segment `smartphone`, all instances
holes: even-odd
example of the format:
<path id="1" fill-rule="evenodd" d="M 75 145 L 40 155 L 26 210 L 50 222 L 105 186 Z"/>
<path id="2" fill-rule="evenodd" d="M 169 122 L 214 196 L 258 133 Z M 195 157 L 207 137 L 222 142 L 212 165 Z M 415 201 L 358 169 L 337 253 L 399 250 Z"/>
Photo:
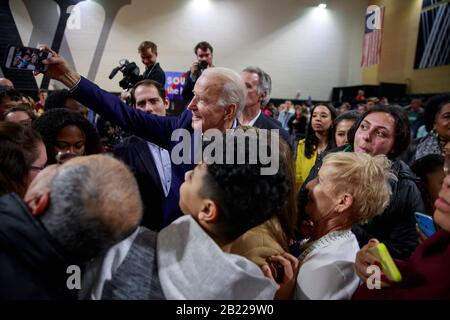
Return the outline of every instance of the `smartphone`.
<path id="1" fill-rule="evenodd" d="M 376 246 L 368 249 L 370 253 L 376 257 L 381 264 L 382 270 L 388 279 L 392 282 L 400 282 L 402 278 L 400 273 L 386 247 L 383 243 L 380 243 Z"/>
<path id="2" fill-rule="evenodd" d="M 415 212 L 416 221 L 420 230 L 423 232 L 426 237 L 430 237 L 431 236 L 437 231 L 433 221 L 432 217 L 419 212 Z"/>
<path id="3" fill-rule="evenodd" d="M 47 52 L 41 51 L 37 48 L 14 46 L 8 46 L 6 58 L 5 67 L 9 69 L 22 70 L 34 71 L 45 72 L 48 66 L 41 62 L 46 59 L 51 57 L 51 53 Z"/>

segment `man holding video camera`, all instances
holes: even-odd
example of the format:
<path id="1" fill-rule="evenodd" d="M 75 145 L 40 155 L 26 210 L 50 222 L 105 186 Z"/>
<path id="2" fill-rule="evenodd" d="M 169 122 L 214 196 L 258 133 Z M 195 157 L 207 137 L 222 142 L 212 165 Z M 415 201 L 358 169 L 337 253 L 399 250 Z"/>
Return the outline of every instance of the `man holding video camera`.
<path id="1" fill-rule="evenodd" d="M 153 80 L 159 83 L 164 87 L 166 78 L 165 74 L 163 70 L 160 66 L 158 62 L 156 62 L 158 54 L 157 52 L 157 48 L 156 44 L 150 41 L 145 41 L 140 44 L 138 48 L 138 52 L 140 55 L 142 63 L 144 64 L 146 68 L 142 76 L 142 80 Z"/>
<path id="2" fill-rule="evenodd" d="M 192 91 L 197 80 L 200 76 L 203 71 L 204 70 L 210 67 L 213 67 L 212 61 L 213 57 L 213 48 L 207 41 L 202 41 L 197 44 L 194 49 L 195 55 L 196 53 L 197 61 L 193 62 L 190 69 L 186 75 L 186 80 L 182 94 L 184 100 L 188 103 L 191 101 L 194 95 Z"/>

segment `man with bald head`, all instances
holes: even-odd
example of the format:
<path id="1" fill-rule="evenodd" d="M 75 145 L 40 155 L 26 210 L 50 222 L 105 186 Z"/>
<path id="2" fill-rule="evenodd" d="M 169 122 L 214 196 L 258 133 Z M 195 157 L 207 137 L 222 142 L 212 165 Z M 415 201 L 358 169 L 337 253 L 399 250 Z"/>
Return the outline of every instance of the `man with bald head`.
<path id="1" fill-rule="evenodd" d="M 47 47 L 43 47 L 43 50 L 51 51 L 54 56 L 43 62 L 48 65 L 47 76 L 60 81 L 67 86 L 72 97 L 85 105 L 89 106 L 97 113 L 105 119 L 113 121 L 124 129 L 124 130 L 171 152 L 180 142 L 184 142 L 183 137 L 177 136 L 178 140 L 172 142 L 172 135 L 176 129 L 183 129 L 190 133 L 191 151 L 197 146 L 194 131 L 203 136 L 210 129 L 216 129 L 222 132 L 237 126 L 237 116 L 245 108 L 246 94 L 245 85 L 239 74 L 232 70 L 225 68 L 209 68 L 204 71 L 197 81 L 194 88 L 194 97 L 184 112 L 178 117 L 161 117 L 131 108 L 115 96 L 103 90 L 71 69 L 63 58 Z M 194 167 L 194 153 L 187 155 L 190 160 L 177 163 L 172 159 L 172 173 L 171 188 L 178 200 L 179 197 L 179 188 L 184 179 L 185 173 Z M 182 214 L 176 201 L 165 201 L 164 206 L 164 215 L 163 228 Z"/>
<path id="2" fill-rule="evenodd" d="M 0 87 L 6 88 L 11 89 L 9 88 L 14 88 L 13 82 L 9 80 L 9 79 L 0 77 Z"/>
<path id="3" fill-rule="evenodd" d="M 70 299 L 76 297 L 76 292 L 68 287 L 70 273 L 68 267 L 72 265 L 83 268 L 84 264 L 135 231 L 142 214 L 141 201 L 136 183 L 132 174 L 125 165 L 111 157 L 102 155 L 95 155 L 72 159 L 60 166 L 55 165 L 47 167 L 39 173 L 30 186 L 23 201 L 15 194 L 8 194 L 0 198 L 0 299 Z"/>

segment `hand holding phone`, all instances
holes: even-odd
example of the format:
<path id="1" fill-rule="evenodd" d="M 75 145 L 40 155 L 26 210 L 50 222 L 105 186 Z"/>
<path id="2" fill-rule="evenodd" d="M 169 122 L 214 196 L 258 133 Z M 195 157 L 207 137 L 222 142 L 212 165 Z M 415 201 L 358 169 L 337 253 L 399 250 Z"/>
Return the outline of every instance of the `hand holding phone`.
<path id="1" fill-rule="evenodd" d="M 43 61 L 51 57 L 53 55 L 49 52 L 40 50 L 37 48 L 14 46 L 10 46 L 7 52 L 5 64 L 5 67 L 9 69 L 21 70 L 25 70 L 39 72 L 43 73 L 47 71 L 48 66 L 43 63 Z"/>
<path id="2" fill-rule="evenodd" d="M 381 263 L 382 271 L 391 282 L 400 282 L 402 278 L 400 273 L 387 248 L 382 242 L 377 245 L 369 248 L 368 251 L 377 258 L 377 260 Z"/>

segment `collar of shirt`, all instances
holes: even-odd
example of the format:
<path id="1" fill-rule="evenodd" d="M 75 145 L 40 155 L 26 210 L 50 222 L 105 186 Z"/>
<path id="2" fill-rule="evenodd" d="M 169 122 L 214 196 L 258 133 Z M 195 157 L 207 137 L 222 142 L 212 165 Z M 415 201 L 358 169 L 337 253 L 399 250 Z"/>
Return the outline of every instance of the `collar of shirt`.
<path id="1" fill-rule="evenodd" d="M 171 182 L 171 161 L 170 156 L 167 150 L 147 141 L 149 149 L 153 156 L 155 165 L 158 172 L 163 190 L 166 198 L 170 190 Z"/>
<path id="2" fill-rule="evenodd" d="M 253 127 L 255 122 L 256 122 L 259 117 L 261 114 L 261 110 L 259 110 L 258 114 L 250 121 L 249 121 L 247 125 Z"/>

